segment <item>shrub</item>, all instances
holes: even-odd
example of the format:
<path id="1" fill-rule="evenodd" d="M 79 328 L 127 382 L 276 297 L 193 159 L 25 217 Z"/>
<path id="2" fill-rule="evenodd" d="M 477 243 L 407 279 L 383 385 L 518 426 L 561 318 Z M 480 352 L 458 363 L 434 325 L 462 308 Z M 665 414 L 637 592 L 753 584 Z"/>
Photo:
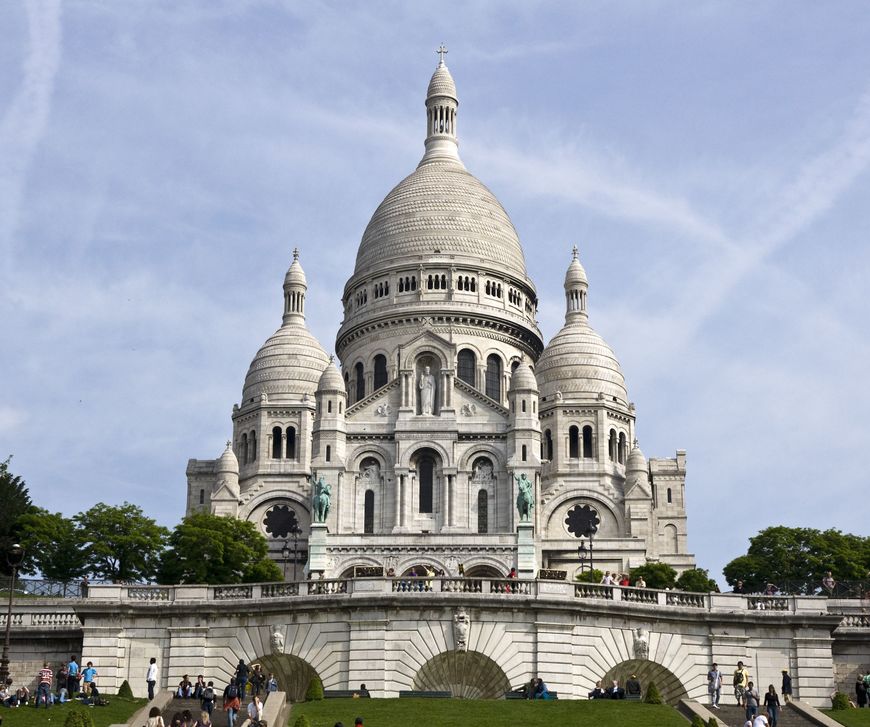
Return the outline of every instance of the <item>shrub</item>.
<path id="1" fill-rule="evenodd" d="M 130 686 L 127 680 L 124 680 L 120 686 L 118 690 L 117 696 L 120 698 L 132 700 L 134 697 Z"/>
<path id="2" fill-rule="evenodd" d="M 707 727 L 718 727 L 718 723 L 716 719 L 714 717 L 710 717 L 707 724 Z"/>
<path id="3" fill-rule="evenodd" d="M 319 677 L 315 676 L 311 680 L 306 691 L 305 697 L 305 701 L 318 701 L 324 699 L 324 694 L 322 682 Z"/>
<path id="4" fill-rule="evenodd" d="M 691 727 L 706 727 L 703 720 L 699 715 L 695 714 L 692 718 L 691 723 Z"/>
<path id="5" fill-rule="evenodd" d="M 657 687 L 654 682 L 651 682 L 648 687 L 643 703 L 659 705 L 663 704 L 663 700 Z"/>
<path id="6" fill-rule="evenodd" d="M 64 727 L 94 727 L 94 723 L 93 718 L 90 712 L 78 709 L 68 712 L 64 722 Z"/>
<path id="7" fill-rule="evenodd" d="M 580 582 L 599 584 L 604 576 L 603 571 L 596 569 L 591 570 L 585 570 L 580 574 L 576 576 L 576 580 Z"/>
<path id="8" fill-rule="evenodd" d="M 842 710 L 849 709 L 850 705 L 848 695 L 842 692 L 838 691 L 832 696 L 832 710 Z"/>
<path id="9" fill-rule="evenodd" d="M 294 727 L 311 727 L 310 722 L 304 714 L 298 717 L 294 723 Z"/>

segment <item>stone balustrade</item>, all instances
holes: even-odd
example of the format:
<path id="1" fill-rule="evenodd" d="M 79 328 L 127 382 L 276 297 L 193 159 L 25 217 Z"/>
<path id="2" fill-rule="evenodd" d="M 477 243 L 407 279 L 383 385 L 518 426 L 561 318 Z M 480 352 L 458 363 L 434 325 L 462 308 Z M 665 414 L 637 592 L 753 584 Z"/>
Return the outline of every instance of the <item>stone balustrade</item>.
<path id="1" fill-rule="evenodd" d="M 80 620 L 73 609 L 63 611 L 13 611 L 11 622 L 11 628 L 32 628 L 49 629 L 54 627 L 65 628 L 78 628 L 82 625 Z M 5 628 L 7 621 L 7 614 L 3 612 L 0 616 L 0 628 Z"/>
<path id="2" fill-rule="evenodd" d="M 157 586 L 100 585 L 91 587 L 88 600 L 163 604 L 175 602 L 204 601 L 243 601 L 277 599 L 290 599 L 309 596 L 335 596 L 351 598 L 364 595 L 390 594 L 395 597 L 419 598 L 434 594 L 476 594 L 509 598 L 528 598 L 566 601 L 597 600 L 644 606 L 724 612 L 749 611 L 767 613 L 828 613 L 827 598 L 815 596 L 774 596 L 702 593 L 615 586 L 565 581 L 527 580 L 496 578 L 416 577 L 401 576 L 392 578 L 325 579 L 290 583 L 250 584 L 213 586 L 201 585 Z"/>

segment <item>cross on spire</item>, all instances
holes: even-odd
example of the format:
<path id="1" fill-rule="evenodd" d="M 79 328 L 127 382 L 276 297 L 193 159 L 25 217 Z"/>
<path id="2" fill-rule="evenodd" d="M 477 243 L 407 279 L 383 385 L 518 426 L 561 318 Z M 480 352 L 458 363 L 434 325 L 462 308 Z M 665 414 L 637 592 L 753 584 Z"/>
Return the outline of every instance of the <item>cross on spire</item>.
<path id="1" fill-rule="evenodd" d="M 578 258 L 578 249 L 576 245 L 575 246 L 574 244 L 572 254 L 573 252 L 573 260 L 577 260 Z"/>
<path id="2" fill-rule="evenodd" d="M 439 66 L 444 66 L 444 55 L 449 52 L 442 42 L 439 48 L 435 52 L 439 54 Z"/>
<path id="3" fill-rule="evenodd" d="M 293 257 L 294 261 L 297 261 L 299 257 L 299 252 L 298 248 L 294 248 L 293 251 Z"/>

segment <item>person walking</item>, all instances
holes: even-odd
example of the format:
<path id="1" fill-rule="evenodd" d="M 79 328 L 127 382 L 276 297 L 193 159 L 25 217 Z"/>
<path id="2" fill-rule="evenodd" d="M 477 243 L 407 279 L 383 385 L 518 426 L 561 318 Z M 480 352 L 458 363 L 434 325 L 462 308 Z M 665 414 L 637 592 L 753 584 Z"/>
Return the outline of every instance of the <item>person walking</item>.
<path id="1" fill-rule="evenodd" d="M 746 712 L 746 720 L 754 719 L 758 713 L 760 698 L 758 691 L 756 690 L 752 681 L 749 681 L 744 693 L 744 704 Z"/>
<path id="2" fill-rule="evenodd" d="M 781 691 L 784 703 L 787 704 L 791 701 L 792 691 L 792 681 L 791 677 L 786 669 L 782 669 L 782 680 Z"/>
<path id="3" fill-rule="evenodd" d="M 241 705 L 239 697 L 239 692 L 237 682 L 230 682 L 225 689 L 223 695 L 223 708 L 227 715 L 227 727 L 235 727 L 235 720 Z"/>
<path id="4" fill-rule="evenodd" d="M 156 658 L 152 657 L 150 659 L 146 677 L 146 681 L 148 688 L 148 697 L 149 701 L 154 700 L 154 691 L 158 678 L 158 670 Z"/>
<path id="5" fill-rule="evenodd" d="M 238 688 L 238 696 L 241 702 L 244 702 L 246 693 L 247 683 L 248 685 L 249 668 L 244 659 L 240 659 L 236 671 L 235 678 L 235 682 Z"/>
<path id="6" fill-rule="evenodd" d="M 767 692 L 764 698 L 764 705 L 770 726 L 771 727 L 777 727 L 778 717 L 781 705 L 777 694 L 774 685 L 770 684 Z"/>
<path id="7" fill-rule="evenodd" d="M 858 673 L 855 686 L 856 704 L 858 708 L 862 708 L 866 707 L 868 699 L 867 689 L 864 683 L 864 674 Z"/>
<path id="8" fill-rule="evenodd" d="M 722 674 L 718 667 L 717 663 L 714 662 L 707 674 L 708 686 L 708 692 L 710 696 L 710 706 L 715 709 L 719 709 L 719 702 L 721 694 L 722 678 Z"/>
<path id="9" fill-rule="evenodd" d="M 38 684 L 37 689 L 35 707 L 39 707 L 40 700 L 44 700 L 46 709 L 50 707 L 51 703 L 51 694 L 50 696 L 53 674 L 52 670 L 49 667 L 48 662 L 44 662 L 42 669 L 38 673 L 37 680 Z"/>
<path id="10" fill-rule="evenodd" d="M 736 669 L 733 676 L 734 695 L 737 701 L 737 706 L 744 706 L 744 694 L 749 682 L 749 673 L 742 661 L 738 661 Z"/>

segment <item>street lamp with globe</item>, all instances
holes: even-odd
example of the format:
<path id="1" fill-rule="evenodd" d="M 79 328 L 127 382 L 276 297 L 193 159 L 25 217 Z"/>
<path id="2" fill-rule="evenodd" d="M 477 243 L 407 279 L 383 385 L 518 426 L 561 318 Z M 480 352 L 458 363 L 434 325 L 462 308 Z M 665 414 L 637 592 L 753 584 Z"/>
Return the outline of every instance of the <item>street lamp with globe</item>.
<path id="1" fill-rule="evenodd" d="M 8 602 L 4 643 L 2 653 L 0 656 L 0 684 L 5 685 L 9 675 L 9 659 L 10 633 L 12 618 L 12 606 L 15 581 L 18 569 L 21 565 L 24 559 L 25 552 L 20 544 L 13 544 L 6 553 L 6 561 L 11 570 L 8 598 Z"/>

